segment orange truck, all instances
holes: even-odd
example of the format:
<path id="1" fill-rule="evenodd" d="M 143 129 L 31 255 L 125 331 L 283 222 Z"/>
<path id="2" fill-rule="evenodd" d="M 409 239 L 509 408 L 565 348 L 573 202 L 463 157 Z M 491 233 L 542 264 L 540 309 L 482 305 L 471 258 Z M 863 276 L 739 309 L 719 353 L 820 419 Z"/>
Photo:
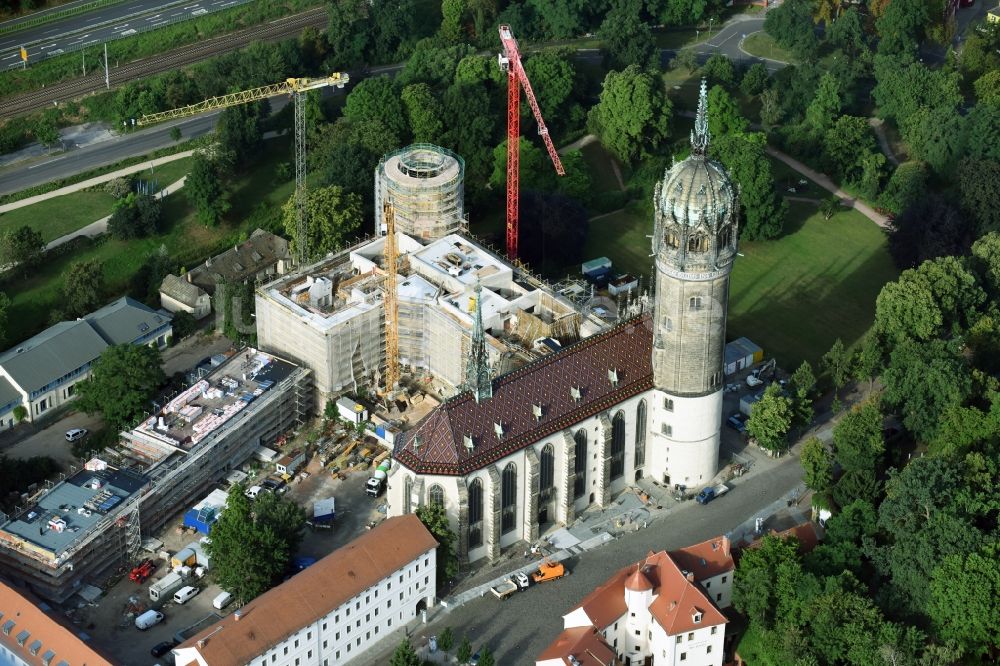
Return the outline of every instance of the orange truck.
<path id="1" fill-rule="evenodd" d="M 553 561 L 546 558 L 540 565 L 538 571 L 532 574 L 532 580 L 536 583 L 542 583 L 558 579 L 569 574 L 562 563 Z"/>

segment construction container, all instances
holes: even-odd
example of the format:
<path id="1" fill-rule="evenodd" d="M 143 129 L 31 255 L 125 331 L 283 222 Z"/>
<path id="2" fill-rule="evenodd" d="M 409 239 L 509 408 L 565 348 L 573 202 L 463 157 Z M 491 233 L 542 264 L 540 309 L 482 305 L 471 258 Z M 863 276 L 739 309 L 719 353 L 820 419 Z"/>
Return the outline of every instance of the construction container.
<path id="1" fill-rule="evenodd" d="M 176 569 L 182 566 L 195 566 L 197 563 L 197 557 L 195 552 L 191 547 L 187 547 L 177 552 L 171 559 L 170 563 L 171 569 Z"/>

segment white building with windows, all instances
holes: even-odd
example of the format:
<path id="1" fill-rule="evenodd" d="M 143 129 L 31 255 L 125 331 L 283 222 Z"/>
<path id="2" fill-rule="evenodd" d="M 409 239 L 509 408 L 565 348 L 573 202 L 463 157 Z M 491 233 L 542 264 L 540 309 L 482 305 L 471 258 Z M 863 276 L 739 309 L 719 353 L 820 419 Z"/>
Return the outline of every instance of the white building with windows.
<path id="1" fill-rule="evenodd" d="M 242 607 L 226 618 L 212 625 L 173 650 L 176 666 L 330 666 L 346 663 L 357 658 L 397 629 L 404 626 L 432 604 L 436 593 L 436 540 L 414 515 L 388 519 L 375 528 Z"/>
<path id="2" fill-rule="evenodd" d="M 607 507 L 616 495 L 645 475 L 665 485 L 705 486 L 716 477 L 721 432 L 725 335 L 729 277 L 737 250 L 736 193 L 722 165 L 708 158 L 707 95 L 703 82 L 691 156 L 671 167 L 656 188 L 653 242 L 655 289 L 652 313 L 646 312 L 492 380 L 485 335 L 490 329 L 489 311 L 478 297 L 470 351 L 432 339 L 454 357 L 466 359 L 464 391 L 441 404 L 425 420 L 396 438 L 388 488 L 389 515 L 405 515 L 428 503 L 444 506 L 458 537 L 458 554 L 463 560 L 498 559 L 502 549 L 520 541 L 535 541 L 547 528 L 572 522 L 581 510 Z"/>
<path id="3" fill-rule="evenodd" d="M 611 655 L 625 666 L 649 665 L 658 666 L 721 666 L 725 660 L 725 626 L 728 621 L 720 609 L 729 605 L 734 567 L 727 538 L 722 537 L 676 551 L 651 553 L 642 561 L 622 569 L 564 616 L 564 630 L 536 660 L 536 666 L 593 665 L 612 662 L 604 655 Z"/>

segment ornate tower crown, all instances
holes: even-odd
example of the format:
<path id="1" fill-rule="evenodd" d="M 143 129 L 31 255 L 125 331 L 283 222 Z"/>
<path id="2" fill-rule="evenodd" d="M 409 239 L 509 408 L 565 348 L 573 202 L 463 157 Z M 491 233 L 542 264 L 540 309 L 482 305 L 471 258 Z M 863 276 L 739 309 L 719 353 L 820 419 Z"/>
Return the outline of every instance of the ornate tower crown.
<path id="1" fill-rule="evenodd" d="M 704 78 L 701 81 L 698 105 L 694 128 L 691 134 L 691 138 L 692 154 L 705 156 L 710 138 L 707 119 L 707 84 Z"/>

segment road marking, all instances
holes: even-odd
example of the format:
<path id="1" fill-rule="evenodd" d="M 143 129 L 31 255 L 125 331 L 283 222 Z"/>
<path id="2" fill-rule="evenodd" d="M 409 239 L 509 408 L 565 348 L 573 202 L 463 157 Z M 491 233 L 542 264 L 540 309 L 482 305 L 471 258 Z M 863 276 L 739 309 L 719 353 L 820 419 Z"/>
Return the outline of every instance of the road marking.
<path id="1" fill-rule="evenodd" d="M 48 57 L 59 55 L 64 53 L 64 49 L 55 49 L 55 50 L 47 52 Z"/>
<path id="2" fill-rule="evenodd" d="M 209 13 L 208 12 L 208 10 L 203 8 L 198 9 L 191 12 L 192 16 L 197 16 L 205 14 Z"/>
<path id="3" fill-rule="evenodd" d="M 130 29 L 121 33 L 121 36 L 130 36 L 138 33 L 135 29 Z"/>
<path id="4" fill-rule="evenodd" d="M 32 169 L 43 166 L 47 165 L 60 160 L 65 159 L 65 155 L 64 157 L 62 157 L 51 160 L 31 166 L 27 167 L 29 170 Z"/>
<path id="5" fill-rule="evenodd" d="M 163 21 L 158 21 L 150 24 L 151 27 L 168 24 L 167 23 L 169 22 L 166 20 L 161 20 Z"/>
<path id="6" fill-rule="evenodd" d="M 2 60 L 6 60 L 17 57 L 20 54 L 16 53 L 13 53 L 9 55 L 2 58 Z"/>

